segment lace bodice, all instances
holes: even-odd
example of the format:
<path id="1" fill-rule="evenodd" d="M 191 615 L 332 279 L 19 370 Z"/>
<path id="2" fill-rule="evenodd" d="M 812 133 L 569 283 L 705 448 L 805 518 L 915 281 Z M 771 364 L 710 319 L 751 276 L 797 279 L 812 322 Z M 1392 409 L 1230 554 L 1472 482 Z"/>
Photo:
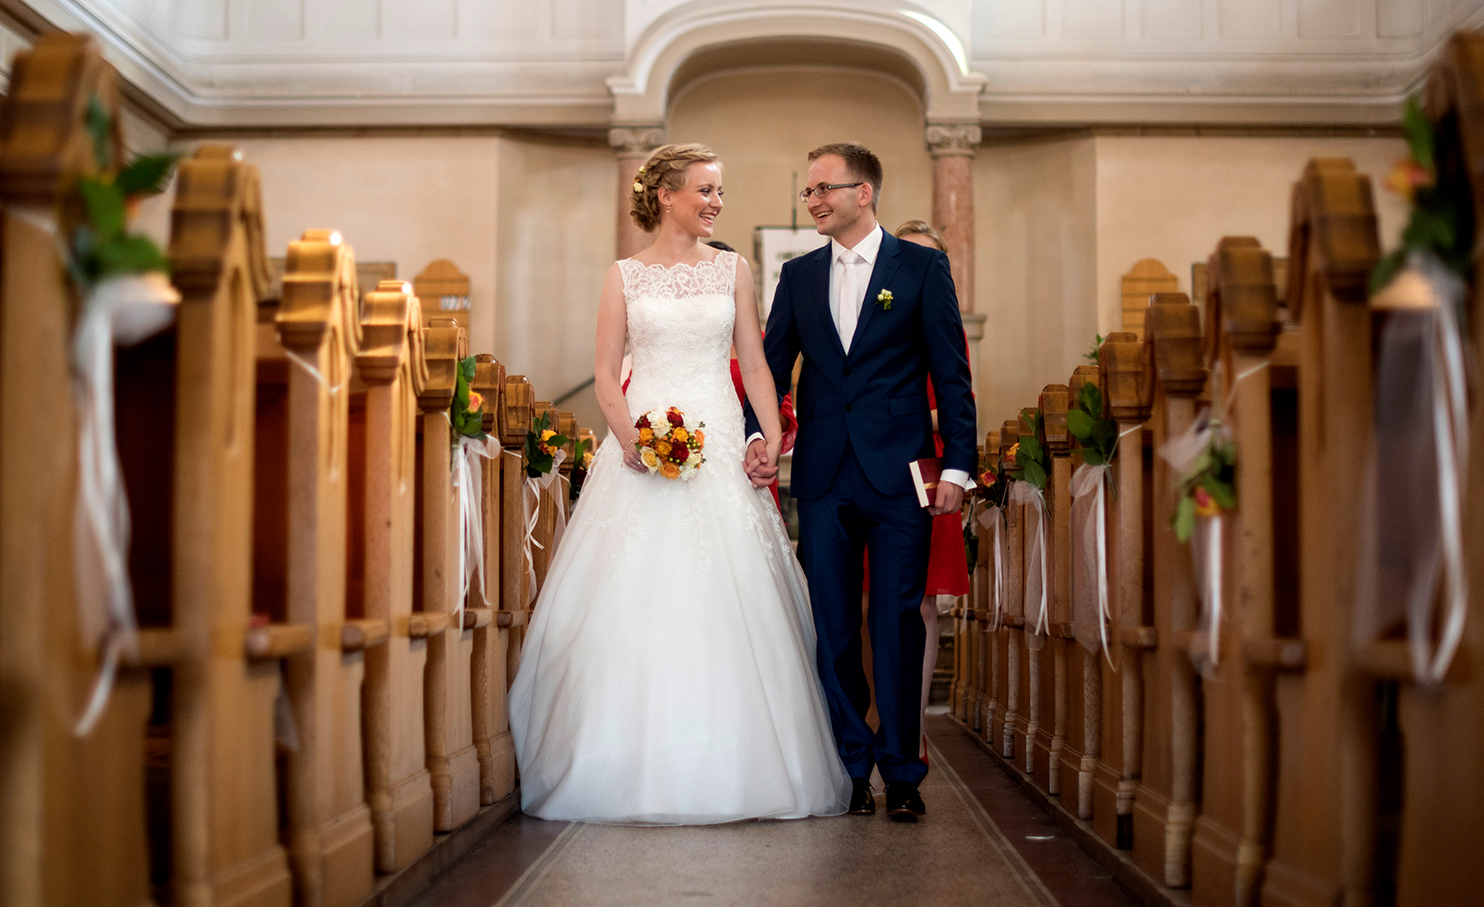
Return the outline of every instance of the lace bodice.
<path id="1" fill-rule="evenodd" d="M 626 397 L 634 419 L 643 412 L 675 406 L 683 410 L 689 425 L 706 422 L 706 456 L 740 459 L 743 447 L 742 413 L 730 376 L 729 356 L 735 317 L 736 253 L 723 252 L 713 261 L 667 268 L 657 265 L 647 266 L 630 259 L 618 262 L 624 285 L 628 337 L 632 359 L 632 376 Z"/>

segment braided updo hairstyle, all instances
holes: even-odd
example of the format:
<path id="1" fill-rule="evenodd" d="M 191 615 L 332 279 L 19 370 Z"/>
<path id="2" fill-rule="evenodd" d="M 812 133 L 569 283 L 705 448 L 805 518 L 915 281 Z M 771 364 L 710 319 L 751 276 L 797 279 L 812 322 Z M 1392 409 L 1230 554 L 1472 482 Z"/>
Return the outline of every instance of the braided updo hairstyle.
<path id="1" fill-rule="evenodd" d="M 645 232 L 653 231 L 659 224 L 662 207 L 657 198 L 658 189 L 662 186 L 673 191 L 681 189 L 685 184 L 686 170 L 696 162 L 716 162 L 719 156 L 707 146 L 695 143 L 683 144 L 668 144 L 656 148 L 634 179 L 631 189 L 631 218 Z"/>

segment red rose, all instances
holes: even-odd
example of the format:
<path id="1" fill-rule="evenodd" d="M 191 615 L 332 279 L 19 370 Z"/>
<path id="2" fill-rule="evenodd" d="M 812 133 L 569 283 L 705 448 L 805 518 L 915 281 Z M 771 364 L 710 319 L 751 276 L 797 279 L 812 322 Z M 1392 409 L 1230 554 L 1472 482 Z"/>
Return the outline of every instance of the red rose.
<path id="1" fill-rule="evenodd" d="M 679 411 L 673 408 L 668 411 L 667 416 L 669 424 L 676 427 L 682 426 L 684 422 L 683 414 Z"/>
<path id="2" fill-rule="evenodd" d="M 670 458 L 676 462 L 682 464 L 687 461 L 690 451 L 688 447 L 684 445 L 675 445 L 671 451 Z"/>
<path id="3" fill-rule="evenodd" d="M 645 428 L 652 427 L 646 413 L 645 415 L 641 415 L 635 424 L 635 428 Z"/>

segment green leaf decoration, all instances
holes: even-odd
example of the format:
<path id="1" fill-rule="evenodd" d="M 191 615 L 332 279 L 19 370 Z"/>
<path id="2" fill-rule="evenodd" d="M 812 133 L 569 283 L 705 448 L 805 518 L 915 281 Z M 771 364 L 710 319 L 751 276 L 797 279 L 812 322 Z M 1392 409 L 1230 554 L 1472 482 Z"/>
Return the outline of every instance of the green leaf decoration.
<path id="1" fill-rule="evenodd" d="M 77 190 L 82 197 L 86 208 L 89 222 L 98 237 L 105 241 L 123 232 L 125 223 L 125 203 L 124 196 L 115 185 L 91 178 L 84 178 L 78 181 Z"/>
<path id="2" fill-rule="evenodd" d="M 1068 430 L 1080 441 L 1086 441 L 1091 437 L 1094 427 L 1094 419 L 1081 409 L 1069 409 L 1067 415 L 1067 422 Z"/>
<path id="3" fill-rule="evenodd" d="M 1040 444 L 1036 437 L 1029 435 L 1021 435 L 1019 438 L 1019 454 L 1024 457 L 1034 461 L 1040 461 L 1044 459 L 1044 455 Z"/>
<path id="4" fill-rule="evenodd" d="M 1404 110 L 1404 130 L 1413 159 L 1421 166 L 1430 171 L 1436 171 L 1434 136 L 1433 129 L 1416 96 L 1406 98 Z"/>
<path id="5" fill-rule="evenodd" d="M 110 152 L 112 125 L 112 117 L 97 96 L 93 95 L 89 100 L 85 121 L 86 127 L 92 142 L 96 169 L 101 172 L 107 171 L 112 163 Z"/>
<path id="6" fill-rule="evenodd" d="M 126 197 L 158 194 L 164 190 L 181 156 L 173 154 L 143 155 L 135 159 L 119 172 L 114 182 L 119 191 Z"/>
<path id="7" fill-rule="evenodd" d="M 1172 520 L 1172 525 L 1177 538 L 1182 543 L 1188 542 L 1194 532 L 1196 515 L 1194 500 L 1188 496 L 1180 499 Z"/>
<path id="8" fill-rule="evenodd" d="M 1079 452 L 1084 463 L 1091 466 L 1097 466 L 1106 465 L 1107 461 L 1102 453 L 1094 448 L 1082 448 Z"/>
<path id="9" fill-rule="evenodd" d="M 99 266 L 98 275 L 99 279 L 126 274 L 159 271 L 169 272 L 169 261 L 155 243 L 145 235 L 131 236 L 116 236 L 99 247 L 96 252 Z"/>
<path id="10" fill-rule="evenodd" d="M 1034 460 L 1028 460 L 1025 465 L 1022 471 L 1025 480 L 1037 488 L 1044 490 L 1046 486 L 1047 476 L 1041 464 Z"/>

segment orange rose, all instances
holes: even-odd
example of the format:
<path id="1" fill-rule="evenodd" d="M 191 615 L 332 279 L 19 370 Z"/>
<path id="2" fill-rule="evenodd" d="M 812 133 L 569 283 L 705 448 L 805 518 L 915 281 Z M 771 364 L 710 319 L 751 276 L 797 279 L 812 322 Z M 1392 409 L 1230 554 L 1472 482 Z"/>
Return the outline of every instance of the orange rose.
<path id="1" fill-rule="evenodd" d="M 1220 515 L 1221 508 L 1205 488 L 1197 487 L 1192 494 L 1196 507 L 1196 515 L 1202 517 L 1212 517 Z"/>
<path id="2" fill-rule="evenodd" d="M 1414 198 L 1416 189 L 1433 186 L 1434 175 L 1411 159 L 1404 159 L 1396 162 L 1388 175 L 1386 186 L 1411 202 Z"/>
<path id="3" fill-rule="evenodd" d="M 671 440 L 677 443 L 683 444 L 689 439 L 689 434 L 685 428 L 681 427 L 675 427 L 670 434 Z"/>
<path id="4" fill-rule="evenodd" d="M 694 434 L 697 449 L 703 447 L 705 442 L 704 433 L 702 430 L 697 430 Z"/>
<path id="5" fill-rule="evenodd" d="M 469 396 L 469 402 L 467 408 L 467 412 L 473 413 L 478 411 L 482 408 L 484 401 L 482 395 L 471 390 Z"/>
<path id="6" fill-rule="evenodd" d="M 672 462 L 663 462 L 660 467 L 660 474 L 667 479 L 675 479 L 679 477 L 680 473 L 680 468 Z"/>
<path id="7" fill-rule="evenodd" d="M 638 439 L 640 444 L 648 444 L 654 441 L 654 431 L 650 428 L 646 427 L 639 429 Z"/>
<path id="8" fill-rule="evenodd" d="M 655 447 L 656 452 L 659 456 L 666 457 L 670 455 L 672 448 L 671 442 L 663 440 L 656 442 Z"/>

